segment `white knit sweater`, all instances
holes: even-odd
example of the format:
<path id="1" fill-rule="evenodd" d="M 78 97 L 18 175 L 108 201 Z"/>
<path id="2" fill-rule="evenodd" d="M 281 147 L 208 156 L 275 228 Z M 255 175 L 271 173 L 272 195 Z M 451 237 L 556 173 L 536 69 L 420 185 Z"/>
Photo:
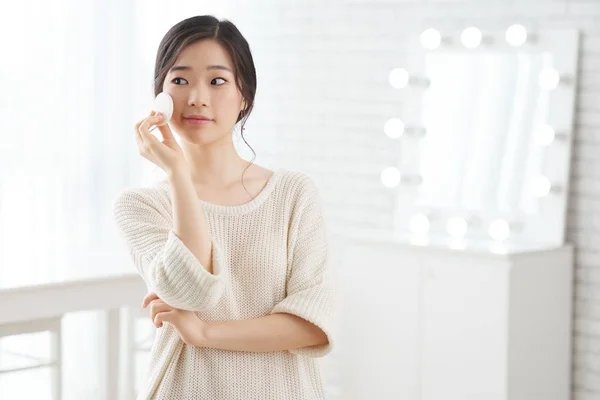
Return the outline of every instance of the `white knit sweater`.
<path id="1" fill-rule="evenodd" d="M 136 268 L 150 290 L 171 306 L 195 311 L 198 317 L 205 321 L 254 319 L 276 312 L 290 313 L 306 319 L 321 328 L 329 338 L 329 345 L 273 352 L 245 352 L 196 347 L 183 343 L 175 329 L 168 323 L 157 329 L 144 384 L 137 399 L 206 400 L 307 400 L 325 398 L 318 357 L 328 354 L 335 342 L 339 298 L 332 267 L 328 234 L 318 191 L 313 180 L 303 172 L 277 169 L 259 195 L 246 204 L 233 206 L 218 205 L 199 200 L 202 205 L 213 241 L 213 275 L 206 270 L 172 230 L 171 188 L 166 180 L 147 188 L 129 188 L 120 193 L 114 204 L 114 218 L 126 242 Z"/>

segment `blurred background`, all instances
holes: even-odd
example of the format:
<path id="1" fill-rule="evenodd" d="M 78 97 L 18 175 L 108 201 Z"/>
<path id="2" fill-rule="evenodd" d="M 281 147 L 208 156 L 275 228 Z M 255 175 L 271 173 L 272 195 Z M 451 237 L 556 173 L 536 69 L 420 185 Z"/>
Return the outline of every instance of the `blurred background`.
<path id="1" fill-rule="evenodd" d="M 251 45 L 258 76 L 256 104 L 243 135 L 257 154 L 254 162 L 271 169 L 281 167 L 310 173 L 321 189 L 346 300 L 339 348 L 324 359 L 328 399 L 487 400 L 600 400 L 600 183 L 600 46 L 600 0 L 317 0 L 159 1 L 24 0 L 2 2 L 0 9 L 0 117 L 4 126 L 0 134 L 0 399 L 131 399 L 140 384 L 154 329 L 145 313 L 136 307 L 145 293 L 111 216 L 113 199 L 123 188 L 152 184 L 162 173 L 139 155 L 132 129 L 152 109 L 154 63 L 159 41 L 172 25 L 193 15 L 210 14 L 233 21 Z M 235 130 L 234 139 L 241 155 L 250 161 L 254 155 Z"/>

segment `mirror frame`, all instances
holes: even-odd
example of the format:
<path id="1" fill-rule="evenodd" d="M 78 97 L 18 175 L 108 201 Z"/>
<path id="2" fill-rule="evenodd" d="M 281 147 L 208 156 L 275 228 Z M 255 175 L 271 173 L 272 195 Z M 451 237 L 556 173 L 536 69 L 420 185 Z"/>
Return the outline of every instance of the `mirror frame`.
<path id="1" fill-rule="evenodd" d="M 425 72 L 426 55 L 430 52 L 446 51 L 457 52 L 472 52 L 496 50 L 504 52 L 511 51 L 552 52 L 554 68 L 561 76 L 558 86 L 549 92 L 549 118 L 547 122 L 556 132 L 564 135 L 561 140 L 555 140 L 545 148 L 540 174 L 549 178 L 553 185 L 553 190 L 546 196 L 538 199 L 540 203 L 539 212 L 534 215 L 523 214 L 499 215 L 489 209 L 475 216 L 465 210 L 451 210 L 443 208 L 425 208 L 416 206 L 419 185 L 420 139 L 423 135 L 405 134 L 394 140 L 401 140 L 401 153 L 396 166 L 402 175 L 412 179 L 401 179 L 397 188 L 396 211 L 394 217 L 394 227 L 396 234 L 404 234 L 408 237 L 429 235 L 410 233 L 410 220 L 416 214 L 423 214 L 428 218 L 431 232 L 446 231 L 445 225 L 448 219 L 454 217 L 465 218 L 471 225 L 463 241 L 489 241 L 496 244 L 487 231 L 494 220 L 501 219 L 509 223 L 511 234 L 503 243 L 525 243 L 554 246 L 564 244 L 567 206 L 570 183 L 571 148 L 574 131 L 575 100 L 578 74 L 579 32 L 573 29 L 559 29 L 528 33 L 528 40 L 519 47 L 512 46 L 505 39 L 506 31 L 483 31 L 482 43 L 477 48 L 467 48 L 460 42 L 461 32 L 454 32 L 449 35 L 442 34 L 440 46 L 433 50 L 425 49 L 421 43 L 420 34 L 410 35 L 407 64 L 397 67 L 406 69 L 410 77 L 407 86 L 401 89 L 401 103 L 404 105 L 397 115 L 390 115 L 389 118 L 400 118 L 409 129 L 419 131 L 426 130 L 422 123 L 422 92 L 427 90 L 428 82 Z"/>

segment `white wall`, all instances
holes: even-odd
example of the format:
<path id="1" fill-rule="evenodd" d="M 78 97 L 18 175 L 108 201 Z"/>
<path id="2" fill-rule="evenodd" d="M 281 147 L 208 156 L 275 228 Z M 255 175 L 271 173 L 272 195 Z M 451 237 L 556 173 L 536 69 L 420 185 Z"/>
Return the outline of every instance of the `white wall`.
<path id="1" fill-rule="evenodd" d="M 397 95 L 387 84 L 387 73 L 405 59 L 403 43 L 409 34 L 434 26 L 442 30 L 456 31 L 472 24 L 489 29 L 501 29 L 518 22 L 531 29 L 578 28 L 582 34 L 579 87 L 567 236 L 577 246 L 574 351 L 574 400 L 600 399 L 600 182 L 600 98 L 600 0 L 398 0 L 378 1 L 356 0 L 280 2 L 263 0 L 246 2 L 230 17 L 248 38 L 255 55 L 259 77 L 259 87 L 256 112 L 245 137 L 258 153 L 257 163 L 283 165 L 311 172 L 321 186 L 334 232 L 349 233 L 370 229 L 385 231 L 391 228 L 394 194 L 378 183 L 381 167 L 394 163 L 398 147 L 382 133 L 383 123 L 399 105 Z"/>

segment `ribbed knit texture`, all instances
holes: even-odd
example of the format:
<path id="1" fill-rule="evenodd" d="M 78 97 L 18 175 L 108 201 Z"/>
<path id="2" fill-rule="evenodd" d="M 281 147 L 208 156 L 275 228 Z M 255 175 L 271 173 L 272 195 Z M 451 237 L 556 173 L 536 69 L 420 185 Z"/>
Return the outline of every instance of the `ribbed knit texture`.
<path id="1" fill-rule="evenodd" d="M 320 197 L 314 181 L 304 172 L 277 169 L 259 195 L 245 205 L 221 206 L 200 200 L 213 241 L 213 275 L 206 270 L 172 230 L 171 188 L 167 181 L 158 182 L 153 187 L 125 189 L 114 202 L 114 218 L 125 239 L 136 268 L 148 287 L 167 303 L 177 308 L 192 310 L 204 321 L 253 319 L 277 312 L 294 314 L 322 328 L 330 340 L 328 345 L 273 352 L 240 352 L 197 347 L 183 343 L 175 329 L 168 323 L 157 330 L 144 383 L 137 399 L 159 399 L 182 400 L 200 399 L 221 400 L 300 400 L 323 399 L 324 393 L 318 357 L 328 354 L 334 345 L 339 303 L 329 249 L 328 231 L 323 217 Z"/>

